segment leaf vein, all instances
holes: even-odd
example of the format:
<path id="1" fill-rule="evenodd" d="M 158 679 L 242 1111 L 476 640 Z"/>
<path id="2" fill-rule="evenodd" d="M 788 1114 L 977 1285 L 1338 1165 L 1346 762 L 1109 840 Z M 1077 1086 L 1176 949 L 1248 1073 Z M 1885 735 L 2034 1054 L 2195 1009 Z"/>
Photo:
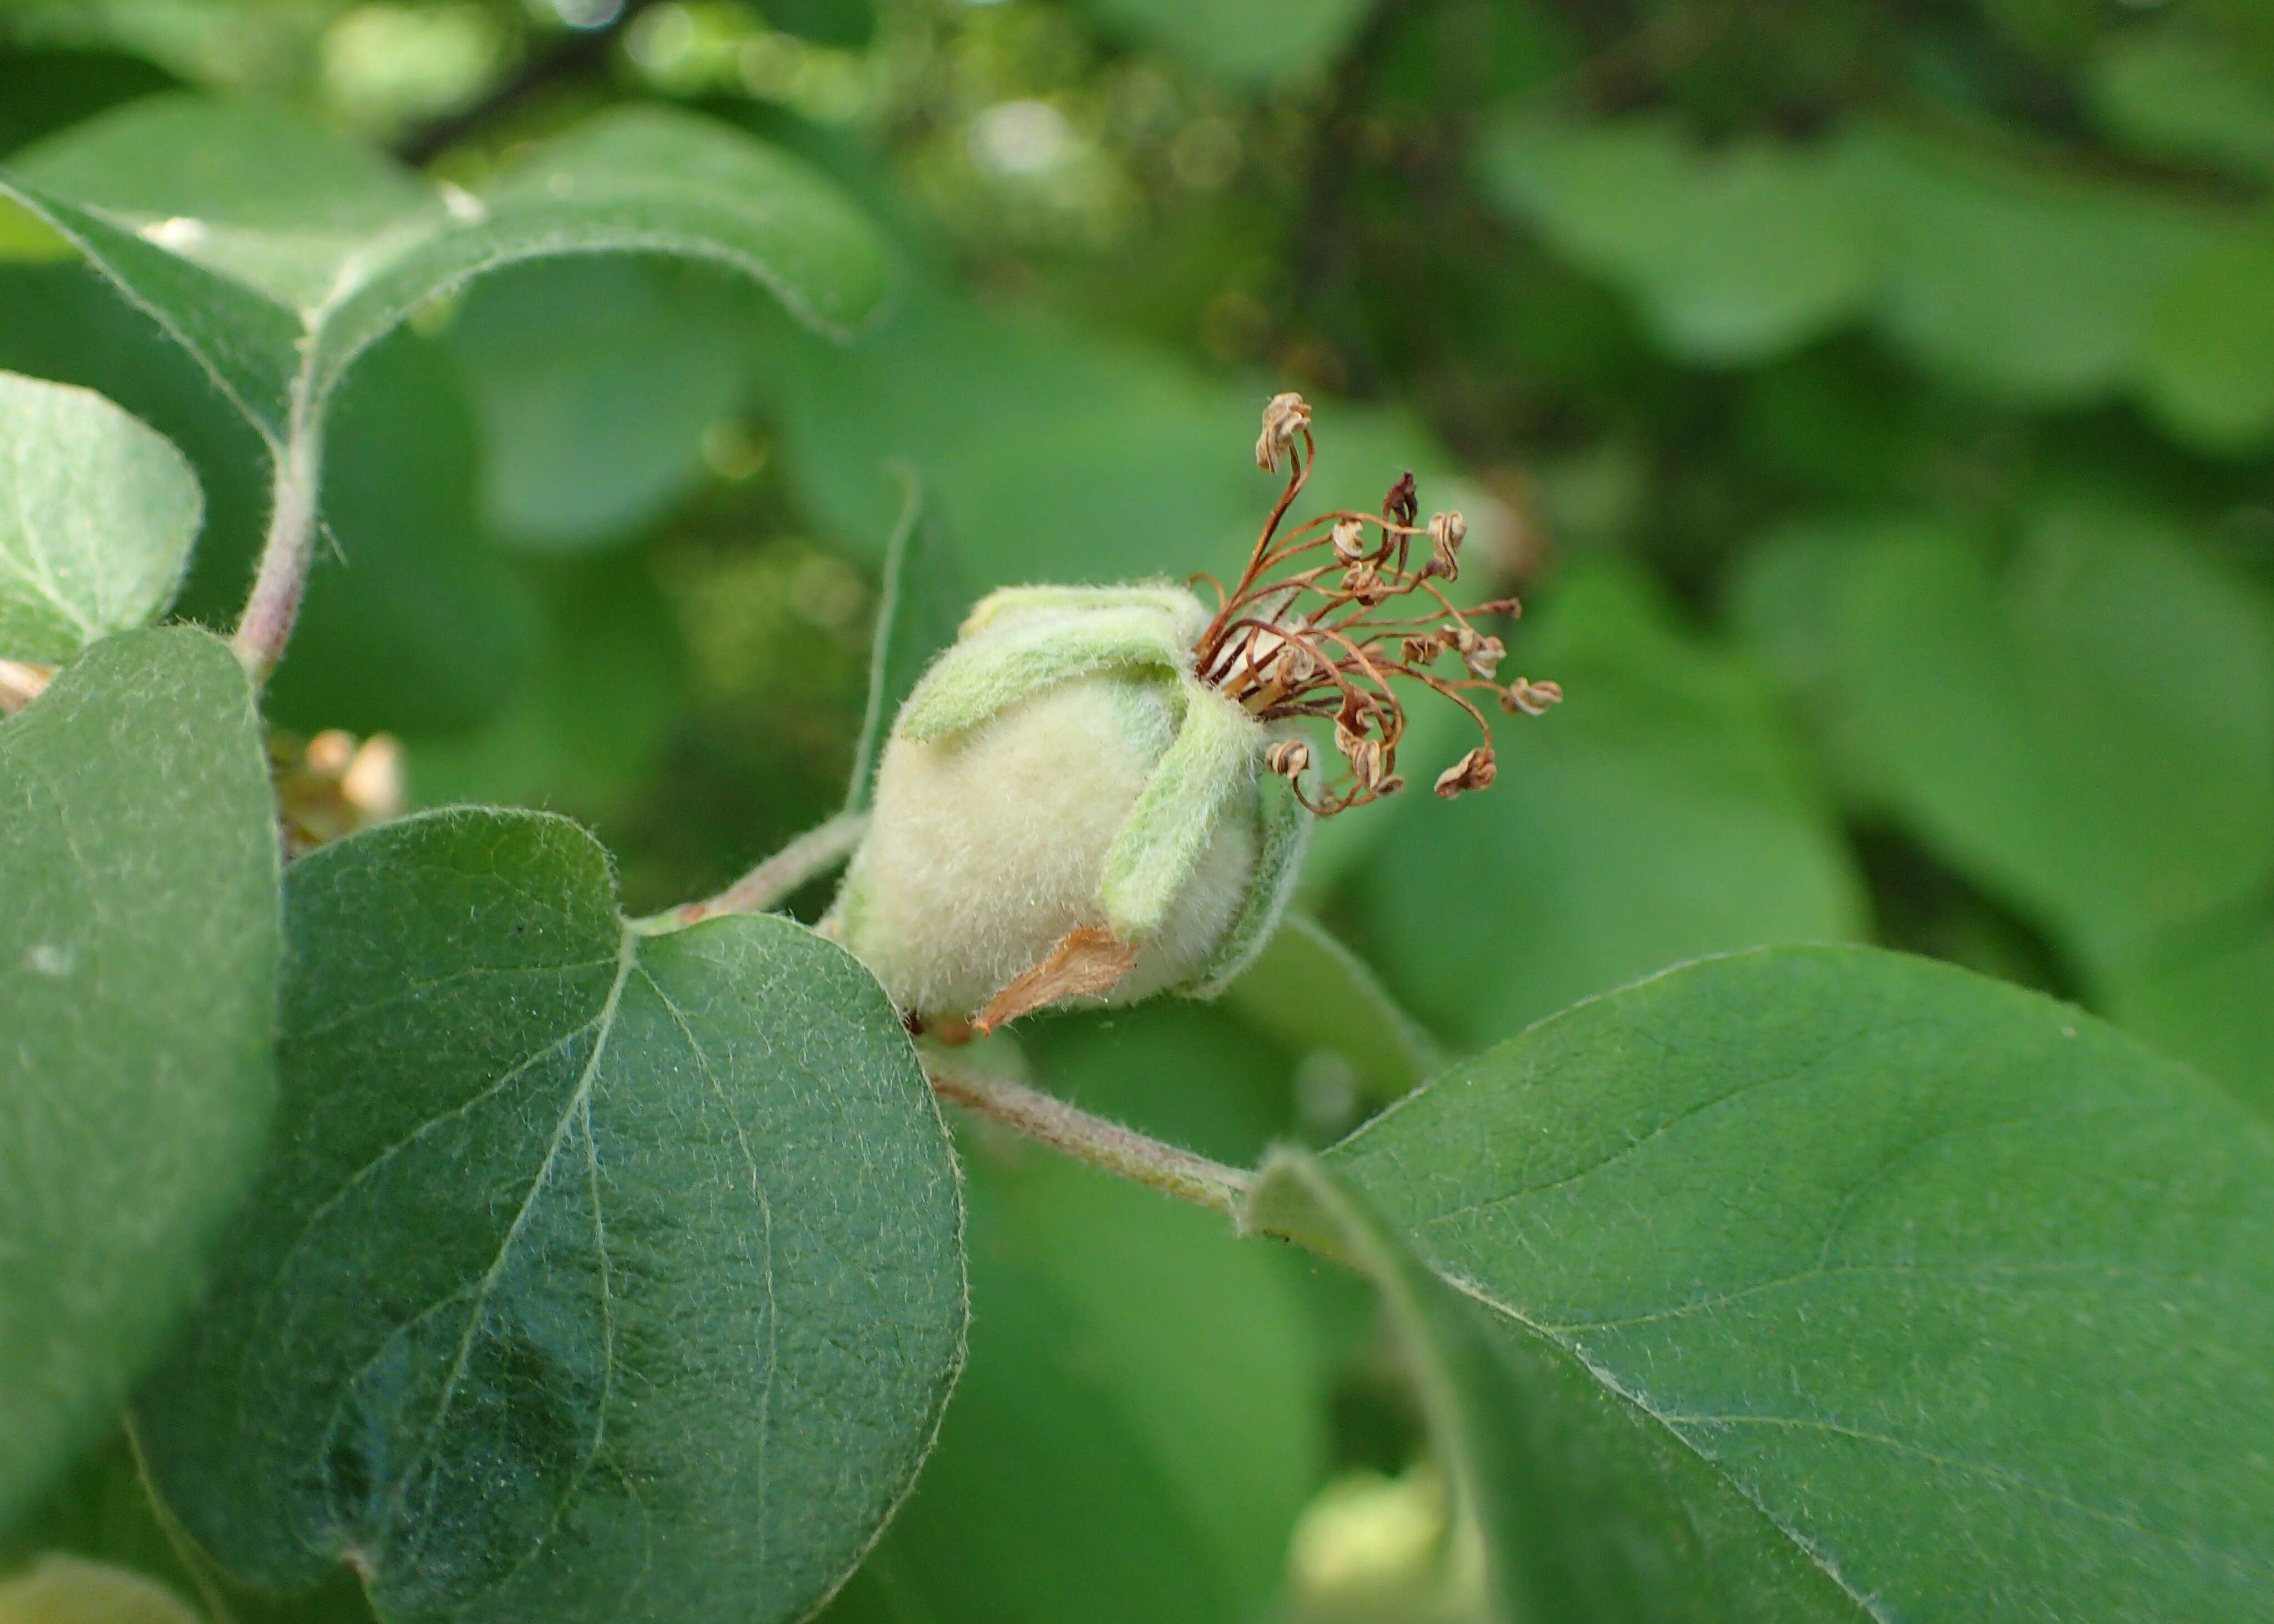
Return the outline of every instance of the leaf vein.
<path id="1" fill-rule="evenodd" d="M 622 993 L 636 961 L 636 936 L 627 927 L 621 935 L 617 969 L 598 1018 L 593 1048 L 574 1086 L 526 1195 L 508 1228 L 492 1263 L 476 1284 L 467 1325 L 418 1450 L 406 1463 L 399 1486 L 380 1522 L 391 1521 L 402 1507 L 403 1494 L 430 1457 L 464 1379 L 488 1301 L 545 1187 L 572 1128 L 586 1107 L 615 1024 Z"/>

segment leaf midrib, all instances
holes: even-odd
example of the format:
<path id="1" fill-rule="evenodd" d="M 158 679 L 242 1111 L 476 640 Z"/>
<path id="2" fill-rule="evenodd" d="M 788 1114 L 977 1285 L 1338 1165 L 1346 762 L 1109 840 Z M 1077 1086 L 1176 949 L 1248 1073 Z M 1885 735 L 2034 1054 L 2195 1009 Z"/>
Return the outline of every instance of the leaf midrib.
<path id="1" fill-rule="evenodd" d="M 1423 1265 L 1448 1286 L 1578 1367 L 1582 1373 L 1632 1414 L 1645 1420 L 1697 1459 L 1797 1553 L 1829 1580 L 1862 1615 L 1878 1624 L 1895 1624 L 1894 1616 L 1855 1587 L 1828 1556 L 1764 1504 L 1756 1492 L 1675 1425 L 1669 1417 L 1653 1408 L 1577 1346 L 1555 1335 L 1546 1327 L 1492 1295 L 1476 1282 L 1443 1269 L 1425 1257 Z"/>
<path id="2" fill-rule="evenodd" d="M 592 1049 L 562 1108 L 544 1155 L 489 1267 L 477 1284 L 463 1334 L 419 1449 L 405 1462 L 395 1487 L 374 1523 L 386 1530 L 402 1512 L 404 1497 L 428 1462 L 465 1375 L 490 1297 L 544 1188 L 574 1124 L 581 1118 L 589 1125 L 589 1100 L 615 1026 L 623 991 L 636 964 L 638 936 L 627 925 L 620 928 L 616 967 L 601 1008 L 591 1025 L 596 1029 Z M 603 1392 L 596 1413 L 594 1436 L 563 1495 L 572 1496 L 591 1459 L 596 1457 L 604 1431 L 614 1368 L 613 1307 L 606 1283 L 610 1277 L 604 1239 L 600 1243 L 603 1292 Z M 601 1224 L 597 1181 L 592 1195 L 596 1231 Z"/>
<path id="3" fill-rule="evenodd" d="M 1767 1282 L 1758 1282 L 1718 1298 L 1681 1304 L 1623 1320 L 1554 1326 L 1535 1320 L 1492 1293 L 1485 1285 L 1443 1266 L 1425 1249 L 1419 1254 L 1424 1266 L 1455 1289 L 1540 1342 L 1561 1353 L 1630 1412 L 1646 1418 L 1694 1455 L 1871 1619 L 1887 1624 L 1887 1616 L 1872 1599 L 1857 1590 L 1814 1543 L 1771 1509 L 1758 1494 L 1682 1430 L 1684 1423 L 1753 1424 L 1818 1427 L 2051 1499 L 2089 1516 L 2240 1572 L 2274 1570 L 2265 1564 L 2253 1565 L 2239 1553 L 2196 1545 L 2177 1536 L 2147 1527 L 2114 1512 L 2084 1504 L 2000 1467 L 1945 1456 L 1921 1445 L 1849 1427 L 1820 1417 L 1760 1416 L 1695 1416 L 1664 1412 L 1629 1388 L 1569 1333 L 1709 1310 L 1725 1301 L 1810 1279 L 1876 1271 L 1866 1266 L 1818 1267 Z M 1420 1228 L 1573 1184 L 1595 1174 L 1668 1131 L 1766 1087 L 1806 1080 L 1823 1063 L 1874 1034 L 1860 1030 L 1835 1041 L 1795 1066 L 1692 1104 L 1596 1162 L 1551 1181 L 1434 1216 Z M 2016 1118 L 1969 1124 L 1964 1132 L 2012 1129 Z M 2074 1116 L 2081 1109 L 2074 1108 L 2018 1120 L 2033 1121 Z M 2081 1108 L 2088 1116 L 2114 1109 L 2112 1101 Z M 1630 1032 L 1656 1040 L 1646 1027 L 1636 1026 Z M 1379 1116 L 1359 1134 L 1380 1125 Z"/>
<path id="4" fill-rule="evenodd" d="M 2240 1574 L 2274 1574 L 2274 1562 L 2251 1560 L 2244 1553 L 2195 1541 L 2087 1502 L 2000 1466 L 1946 1455 L 1916 1442 L 1817 1417 L 1744 1413 L 1695 1414 L 1662 1411 L 1632 1391 L 1559 1328 L 1531 1319 L 1475 1282 L 1425 1259 L 1431 1271 L 1459 1293 L 1563 1356 L 1632 1413 L 1648 1419 L 1701 1462 L 1874 1620 L 1892 1624 L 1891 1616 L 1853 1586 L 1833 1562 L 1682 1429 L 1687 1425 L 1783 1426 L 1826 1432 L 1911 1456 L 1961 1474 L 1987 1479 L 2060 1505 L 2090 1519 Z M 1771 1287 L 1829 1274 L 1875 1272 L 1861 1269 L 1817 1270 L 1766 1284 Z"/>
<path id="5" fill-rule="evenodd" d="M 95 622 L 66 600 L 56 581 L 51 560 L 36 539 L 34 523 L 26 504 L 27 485 L 26 459 L 31 447 L 19 438 L 12 448 L 14 469 L 11 482 L 16 534 L 23 539 L 22 553 L 0 545 L 0 556 L 15 564 L 21 572 L 18 578 L 31 586 L 89 640 L 100 634 Z"/>
<path id="6" fill-rule="evenodd" d="M 2193 1558 L 2215 1561 L 2238 1574 L 2274 1573 L 2274 1563 L 2251 1560 L 2242 1553 L 2191 1540 L 2087 1502 L 2000 1466 L 1947 1455 L 1892 1434 L 1877 1432 L 1825 1417 L 1736 1412 L 1718 1414 L 1665 1414 L 1658 1417 L 1672 1430 L 1685 1425 L 1732 1426 L 1754 1425 L 1822 1432 L 1886 1448 L 1965 1476 L 1978 1477 L 2039 1497 L 2095 1521 L 2182 1552 Z"/>

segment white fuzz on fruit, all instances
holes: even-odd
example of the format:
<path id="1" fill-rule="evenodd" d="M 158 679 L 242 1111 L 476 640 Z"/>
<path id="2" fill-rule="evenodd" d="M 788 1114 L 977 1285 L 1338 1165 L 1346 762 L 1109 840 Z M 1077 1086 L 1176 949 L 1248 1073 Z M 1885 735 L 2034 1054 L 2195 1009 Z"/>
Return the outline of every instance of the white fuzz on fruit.
<path id="1" fill-rule="evenodd" d="M 968 736 L 922 743 L 895 736 L 886 749 L 877 779 L 872 835 L 857 855 L 840 912 L 845 938 L 904 1009 L 929 1017 L 970 1017 L 1076 929 L 1110 929 L 1100 897 L 1106 857 L 1171 736 L 1165 696 L 1156 686 L 1111 676 L 1078 679 L 1023 702 Z M 1219 817 L 1191 879 L 1109 1001 L 1133 1001 L 1186 979 L 1209 956 L 1241 906 L 1259 840 L 1251 818 Z"/>
<path id="2" fill-rule="evenodd" d="M 1182 588 L 1146 586 L 1125 589 L 1017 590 L 984 600 L 901 712 L 878 765 L 870 826 L 825 926 L 868 964 L 901 1008 L 923 1022 L 970 1020 L 1075 933 L 1088 931 L 1134 950 L 1107 986 L 1076 996 L 1118 1004 L 1171 989 L 1199 990 L 1259 947 L 1282 906 L 1301 825 L 1287 810 L 1269 817 L 1260 766 L 1274 733 L 1192 677 L 1189 645 L 1208 612 Z"/>

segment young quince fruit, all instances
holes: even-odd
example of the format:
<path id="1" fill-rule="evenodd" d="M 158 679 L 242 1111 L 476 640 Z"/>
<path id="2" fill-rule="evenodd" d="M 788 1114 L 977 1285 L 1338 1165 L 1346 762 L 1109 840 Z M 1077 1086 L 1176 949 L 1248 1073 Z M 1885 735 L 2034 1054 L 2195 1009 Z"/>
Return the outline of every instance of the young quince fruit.
<path id="1" fill-rule="evenodd" d="M 1035 1005 L 1083 994 L 1121 1004 L 1170 989 L 1205 993 L 1244 965 L 1276 923 L 1295 871 L 1306 820 L 1285 784 L 1261 771 L 1273 729 L 1194 674 L 1192 648 L 1209 613 L 1188 590 L 1163 585 L 1093 589 L 1013 589 L 985 598 L 902 708 L 878 764 L 870 831 L 855 854 L 828 925 L 870 967 L 903 1010 L 933 1024 L 964 1019 L 988 1027 Z M 1032 972 L 1017 996 L 998 999 Z"/>
<path id="2" fill-rule="evenodd" d="M 1275 929 L 1291 890 L 1309 821 L 1398 791 L 1395 756 L 1405 720 L 1391 678 L 1409 679 L 1446 695 L 1485 725 L 1463 689 L 1491 689 L 1504 707 L 1536 714 L 1561 696 L 1554 683 L 1496 683 L 1500 643 L 1474 630 L 1470 615 L 1515 610 L 1513 599 L 1462 612 L 1433 583 L 1456 576 L 1464 526 L 1456 514 L 1418 526 L 1410 474 L 1393 487 L 1381 515 L 1331 513 L 1276 541 L 1278 524 L 1310 471 L 1308 410 L 1297 395 L 1279 395 L 1266 410 L 1258 463 L 1291 476 L 1238 583 L 1214 608 L 1174 583 L 1005 589 L 981 601 L 897 717 L 877 768 L 870 824 L 824 928 L 864 960 L 917 1030 L 986 1032 L 1034 1009 L 1070 1002 L 1124 1004 L 1164 990 L 1209 997 L 1246 966 Z M 1494 771 L 1488 729 L 1484 741 L 1436 780 L 1447 797 L 1490 784 Z M 1329 730 L 1349 770 L 1337 785 L 1313 793 L 1306 726 Z M 1431 606 L 1423 614 L 1379 618 L 1381 606 L 1419 593 Z M 1465 674 L 1448 679 L 1427 667 L 1457 650 Z"/>

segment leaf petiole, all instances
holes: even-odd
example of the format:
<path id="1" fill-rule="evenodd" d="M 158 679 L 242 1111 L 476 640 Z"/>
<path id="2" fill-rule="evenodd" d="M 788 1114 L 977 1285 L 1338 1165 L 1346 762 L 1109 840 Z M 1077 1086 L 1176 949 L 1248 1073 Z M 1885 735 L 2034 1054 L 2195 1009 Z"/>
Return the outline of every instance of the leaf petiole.
<path id="1" fill-rule="evenodd" d="M 925 1071 L 936 1094 L 941 1098 L 1103 1170 L 1237 1220 L 1255 1182 L 1254 1174 L 1157 1140 L 1014 1081 L 953 1064 L 929 1053 L 924 1057 Z"/>
<path id="2" fill-rule="evenodd" d="M 715 896 L 681 905 L 635 923 L 636 928 L 650 933 L 680 929 L 714 916 L 769 910 L 802 885 L 847 859 L 859 842 L 870 820 L 866 811 L 846 811 L 806 831 Z"/>
<path id="3" fill-rule="evenodd" d="M 302 598 L 312 560 L 319 505 L 320 428 L 297 400 L 287 439 L 276 449 L 271 516 L 254 582 L 232 640 L 233 649 L 257 682 L 264 680 L 281 659 Z"/>

